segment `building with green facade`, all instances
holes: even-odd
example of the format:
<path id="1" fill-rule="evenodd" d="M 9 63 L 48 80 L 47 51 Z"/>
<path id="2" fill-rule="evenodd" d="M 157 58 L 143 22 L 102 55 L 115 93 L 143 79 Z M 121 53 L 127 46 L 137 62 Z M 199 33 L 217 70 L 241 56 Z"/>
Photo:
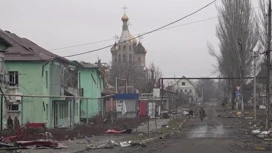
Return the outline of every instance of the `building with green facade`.
<path id="1" fill-rule="evenodd" d="M 79 76 L 78 83 L 78 87 L 81 92 L 81 96 L 87 98 L 85 99 L 81 99 L 80 102 L 80 117 L 83 122 L 86 122 L 87 117 L 89 119 L 97 115 L 98 115 L 99 112 L 104 110 L 103 107 L 103 99 L 101 99 L 101 96 L 104 90 L 104 82 L 103 75 L 100 71 L 98 65 L 90 64 L 92 63 L 80 62 L 75 61 L 73 62 L 78 68 L 78 78 Z"/>
<path id="2" fill-rule="evenodd" d="M 78 97 L 78 72 L 76 66 L 72 64 L 69 60 L 54 54 L 44 49 L 26 38 L 21 38 L 14 34 L 8 31 L 4 31 L 0 29 L 0 38 L 12 45 L 5 51 L 5 70 L 7 83 L 5 84 L 6 92 L 6 98 L 3 104 L 3 110 L 2 114 L 5 118 L 1 122 L 5 124 L 6 119 L 10 116 L 14 119 L 16 116 L 19 120 L 21 125 L 29 122 L 33 122 L 46 123 L 47 127 L 51 128 L 60 127 L 71 127 L 80 121 L 80 100 L 74 97 Z"/>

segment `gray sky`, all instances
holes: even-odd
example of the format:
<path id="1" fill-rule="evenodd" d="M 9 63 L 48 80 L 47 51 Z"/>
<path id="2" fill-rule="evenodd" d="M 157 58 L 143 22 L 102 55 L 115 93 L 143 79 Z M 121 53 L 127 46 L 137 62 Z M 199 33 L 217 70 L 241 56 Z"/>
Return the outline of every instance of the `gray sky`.
<path id="1" fill-rule="evenodd" d="M 159 27 L 182 17 L 196 10 L 213 0 L 115 0 L 34 0 L 8 0 L 1 1 L 0 10 L 0 28 L 17 34 L 18 36 L 27 38 L 39 45 L 59 55 L 63 56 L 95 49 L 109 45 L 114 43 L 114 34 L 121 35 L 122 23 L 121 18 L 124 13 L 122 8 L 125 4 L 128 8 L 127 13 L 131 25 L 129 28 L 131 34 L 135 35 L 149 31 Z M 163 73 L 164 77 L 183 76 L 191 77 L 204 76 L 211 76 L 214 69 L 215 60 L 208 54 L 207 41 L 216 46 L 218 43 L 215 33 L 217 19 L 207 21 L 159 31 L 145 36 L 142 41 L 147 51 L 146 61 L 148 65 L 153 62 L 160 67 Z M 98 57 L 104 62 L 111 62 L 111 56 L 110 49 L 105 49 L 100 51 L 70 58 L 68 59 L 82 60 L 93 63 L 97 61 Z M 172 26 L 176 26 L 217 16 L 217 12 L 214 4 L 200 12 Z M 73 48 L 57 50 L 51 50 L 53 49 L 99 41 L 113 39 L 102 43 L 91 44 Z M 219 1 L 215 4 L 219 5 Z"/>

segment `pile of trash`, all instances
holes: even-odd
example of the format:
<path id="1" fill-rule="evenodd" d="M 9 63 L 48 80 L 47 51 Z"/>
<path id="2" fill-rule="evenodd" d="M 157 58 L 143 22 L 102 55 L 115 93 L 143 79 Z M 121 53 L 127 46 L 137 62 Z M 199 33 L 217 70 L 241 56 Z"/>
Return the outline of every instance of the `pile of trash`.
<path id="1" fill-rule="evenodd" d="M 271 138 L 272 136 L 272 129 L 271 127 L 268 131 L 264 130 L 265 131 L 261 131 L 261 129 L 252 130 L 252 134 L 257 136 L 259 138 Z"/>
<path id="2" fill-rule="evenodd" d="M 139 142 L 125 141 L 118 143 L 112 140 L 107 141 L 109 142 L 96 146 L 90 145 L 88 145 L 86 147 L 87 150 L 94 149 L 111 149 L 115 147 L 124 147 L 137 146 L 146 147 L 146 144 L 143 142 Z"/>
<path id="3" fill-rule="evenodd" d="M 37 140 L 19 141 L 15 141 L 13 142 L 7 141 L 7 137 L 1 137 L 0 140 L 0 146 L 1 150 L 14 150 L 25 149 L 29 149 L 34 147 L 36 149 L 44 149 L 48 148 L 57 149 L 66 149 L 69 147 L 65 146 L 57 141 L 50 139 L 41 139 Z M 48 133 L 49 132 L 45 133 L 48 134 Z"/>

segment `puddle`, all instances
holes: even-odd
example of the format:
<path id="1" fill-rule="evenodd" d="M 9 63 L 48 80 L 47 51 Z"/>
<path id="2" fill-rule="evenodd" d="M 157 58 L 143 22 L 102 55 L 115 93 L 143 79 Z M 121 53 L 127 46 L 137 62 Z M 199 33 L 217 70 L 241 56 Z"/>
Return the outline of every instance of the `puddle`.
<path id="1" fill-rule="evenodd" d="M 215 137 L 220 137 L 224 136 L 225 132 L 224 127 L 223 129 L 223 125 L 219 125 L 214 127 L 210 127 L 206 125 L 204 126 L 203 126 L 196 128 L 192 129 L 189 133 L 189 138 L 198 138 Z"/>

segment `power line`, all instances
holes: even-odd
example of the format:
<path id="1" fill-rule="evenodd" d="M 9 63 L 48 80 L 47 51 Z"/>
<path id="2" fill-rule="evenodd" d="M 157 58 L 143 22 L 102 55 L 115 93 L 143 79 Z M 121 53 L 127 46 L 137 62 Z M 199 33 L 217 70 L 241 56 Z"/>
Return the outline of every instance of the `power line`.
<path id="1" fill-rule="evenodd" d="M 119 44 L 126 43 L 124 42 L 130 41 L 136 38 L 142 37 L 142 36 L 150 34 L 167 27 L 178 22 L 195 14 L 209 6 L 217 1 L 218 0 L 215 0 L 211 2 L 197 10 L 179 19 L 169 23 L 165 25 L 150 31 L 143 34 L 137 36 L 137 37 L 121 42 L 117 43 Z M 114 45 L 110 45 L 103 47 L 93 50 L 83 52 L 79 53 L 66 56 L 63 57 L 71 57 L 85 54 L 98 51 L 108 48 L 113 46 Z"/>

